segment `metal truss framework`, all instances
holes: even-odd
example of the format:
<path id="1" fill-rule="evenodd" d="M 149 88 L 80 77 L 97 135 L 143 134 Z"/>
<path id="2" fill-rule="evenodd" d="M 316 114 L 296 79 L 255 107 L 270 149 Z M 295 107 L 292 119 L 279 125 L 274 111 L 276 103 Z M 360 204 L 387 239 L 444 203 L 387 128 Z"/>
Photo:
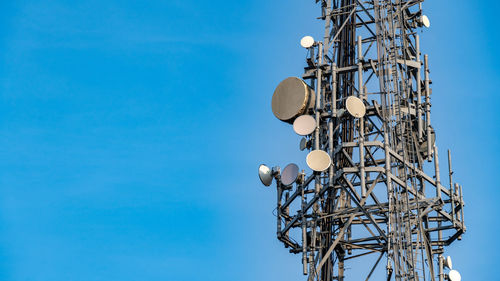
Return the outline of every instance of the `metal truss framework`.
<path id="1" fill-rule="evenodd" d="M 298 182 L 291 186 L 284 186 L 277 174 L 277 236 L 292 253 L 302 254 L 303 271 L 310 281 L 346 280 L 344 269 L 349 260 L 368 255 L 376 256 L 366 279 L 370 281 L 384 256 L 387 260 L 384 280 L 444 280 L 442 253 L 445 247 L 461 237 L 465 230 L 463 211 L 462 187 L 452 181 L 451 154 L 448 150 L 449 184 L 443 185 L 440 175 L 438 153 L 435 143 L 435 134 L 430 122 L 431 94 L 428 57 L 421 54 L 418 32 L 421 26 L 422 0 L 381 0 L 369 1 L 347 0 L 315 0 L 321 7 L 321 18 L 325 24 L 324 39 L 308 49 L 307 64 L 302 78 L 316 91 L 316 106 L 307 113 L 316 117 L 316 131 L 308 138 L 310 149 L 327 151 L 333 163 L 326 172 L 301 173 Z M 345 99 L 355 95 L 366 105 L 366 116 L 357 119 L 345 112 Z"/>

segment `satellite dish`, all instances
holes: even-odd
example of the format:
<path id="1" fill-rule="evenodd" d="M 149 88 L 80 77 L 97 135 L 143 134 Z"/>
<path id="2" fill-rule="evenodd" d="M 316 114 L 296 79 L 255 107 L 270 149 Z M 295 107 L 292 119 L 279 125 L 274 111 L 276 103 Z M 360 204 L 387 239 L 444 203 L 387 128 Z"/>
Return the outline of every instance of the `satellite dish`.
<path id="1" fill-rule="evenodd" d="M 292 184 L 296 181 L 298 177 L 299 167 L 295 164 L 291 163 L 284 168 L 281 174 L 281 181 L 283 185 L 288 186 Z"/>
<path id="2" fill-rule="evenodd" d="M 292 123 L 295 118 L 305 113 L 309 108 L 313 108 L 315 99 L 315 93 L 304 81 L 296 77 L 289 77 L 280 83 L 274 92 L 271 105 L 272 106 L 272 110 L 275 116 L 282 121 Z"/>
<path id="3" fill-rule="evenodd" d="M 353 116 L 357 118 L 361 118 L 365 115 L 366 111 L 366 108 L 364 104 L 361 99 L 358 98 L 353 96 L 351 96 L 347 98 L 346 103 L 346 108 L 349 113 Z"/>
<path id="4" fill-rule="evenodd" d="M 448 277 L 450 281 L 461 281 L 461 276 L 459 272 L 455 270 L 450 270 L 449 274 L 448 272 Z"/>
<path id="5" fill-rule="evenodd" d="M 259 177 L 263 185 L 268 186 L 270 186 L 272 182 L 273 178 L 273 173 L 271 169 L 265 165 L 263 164 L 262 163 L 259 167 L 258 174 L 259 172 Z"/>
<path id="6" fill-rule="evenodd" d="M 294 131 L 299 135 L 304 136 L 309 135 L 315 131 L 316 127 L 316 122 L 315 118 L 309 115 L 302 115 L 295 119 L 293 126 Z"/>
<path id="7" fill-rule="evenodd" d="M 300 142 L 300 150 L 302 151 L 306 149 L 308 145 L 308 142 L 306 138 L 302 138 Z"/>
<path id="8" fill-rule="evenodd" d="M 324 171 L 330 167 L 331 163 L 331 159 L 329 155 L 324 151 L 322 150 L 312 150 L 307 156 L 306 160 L 307 164 L 311 169 L 315 171 L 320 172 Z"/>
<path id="9" fill-rule="evenodd" d="M 419 18 L 419 22 L 422 26 L 426 26 L 424 27 L 428 28 L 430 27 L 430 22 L 429 18 L 425 15 L 423 15 Z"/>
<path id="10" fill-rule="evenodd" d="M 450 256 L 447 256 L 445 260 L 444 258 L 444 266 L 450 269 L 450 270 L 453 269 L 452 266 L 452 261 Z"/>
<path id="11" fill-rule="evenodd" d="M 309 48 L 313 46 L 315 42 L 314 38 L 310 36 L 306 36 L 301 39 L 300 43 L 303 48 Z"/>

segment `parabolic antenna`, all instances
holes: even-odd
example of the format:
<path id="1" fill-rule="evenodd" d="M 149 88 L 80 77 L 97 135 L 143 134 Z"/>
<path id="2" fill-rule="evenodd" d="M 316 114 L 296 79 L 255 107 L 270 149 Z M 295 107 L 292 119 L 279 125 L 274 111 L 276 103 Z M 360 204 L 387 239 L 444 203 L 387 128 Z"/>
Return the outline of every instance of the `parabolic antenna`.
<path id="1" fill-rule="evenodd" d="M 429 18 L 425 15 L 423 15 L 419 18 L 419 22 L 424 26 L 427 28 L 431 27 L 430 26 L 430 22 Z"/>
<path id="2" fill-rule="evenodd" d="M 262 163 L 259 167 L 258 174 L 259 172 L 259 177 L 263 185 L 268 186 L 270 186 L 272 182 L 273 176 L 272 170 L 270 168 L 263 164 Z"/>
<path id="3" fill-rule="evenodd" d="M 313 37 L 309 36 L 306 36 L 302 38 L 300 42 L 301 46 L 305 48 L 309 48 L 313 46 L 315 42 Z"/>
<path id="4" fill-rule="evenodd" d="M 346 103 L 346 108 L 349 113 L 353 116 L 357 118 L 361 118 L 365 115 L 366 111 L 366 108 L 362 101 L 358 98 L 353 96 L 351 96 L 347 98 Z"/>
<path id="5" fill-rule="evenodd" d="M 306 149 L 307 147 L 307 140 L 306 138 L 302 138 L 300 142 L 300 150 L 302 151 Z"/>
<path id="6" fill-rule="evenodd" d="M 444 266 L 450 269 L 450 270 L 453 269 L 452 266 L 452 261 L 450 256 L 447 256 L 445 260 L 444 261 Z"/>
<path id="7" fill-rule="evenodd" d="M 292 184 L 296 181 L 298 177 L 299 167 L 295 164 L 291 163 L 284 168 L 281 174 L 281 181 L 283 185 L 288 186 Z"/>
<path id="8" fill-rule="evenodd" d="M 302 114 L 306 113 L 307 109 L 314 107 L 315 93 L 302 79 L 295 77 L 289 77 L 280 83 L 274 92 L 272 99 L 272 110 L 275 116 L 282 121 L 292 123 L 295 118 Z"/>
<path id="9" fill-rule="evenodd" d="M 449 275 L 448 273 L 449 280 L 454 281 L 461 281 L 461 276 L 459 272 L 455 270 L 450 270 Z"/>
<path id="10" fill-rule="evenodd" d="M 295 132 L 299 135 L 304 136 L 308 135 L 314 132 L 316 128 L 316 122 L 315 118 L 309 115 L 303 115 L 296 118 L 293 124 L 293 128 Z"/>
<path id="11" fill-rule="evenodd" d="M 324 171 L 330 167 L 331 163 L 331 159 L 330 157 L 325 151 L 321 150 L 312 150 L 307 156 L 306 160 L 307 164 L 312 170 L 320 172 Z"/>

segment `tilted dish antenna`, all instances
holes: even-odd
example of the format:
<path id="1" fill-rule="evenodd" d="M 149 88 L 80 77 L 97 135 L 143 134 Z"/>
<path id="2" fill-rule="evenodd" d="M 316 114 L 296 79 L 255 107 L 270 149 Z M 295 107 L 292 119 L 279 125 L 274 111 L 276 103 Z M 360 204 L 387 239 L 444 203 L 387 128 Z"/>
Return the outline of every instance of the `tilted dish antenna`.
<path id="1" fill-rule="evenodd" d="M 264 164 L 261 164 L 259 167 L 258 171 L 259 177 L 263 185 L 268 186 L 270 186 L 272 182 L 273 178 L 273 170 Z"/>
<path id="2" fill-rule="evenodd" d="M 307 49 L 313 46 L 314 46 L 315 42 L 314 38 L 310 36 L 306 36 L 301 39 L 300 43 L 302 47 Z"/>
<path id="3" fill-rule="evenodd" d="M 281 174 L 281 181 L 283 185 L 288 186 L 292 185 L 297 179 L 299 174 L 299 168 L 296 164 L 292 163 L 290 164 L 288 164 L 283 170 Z"/>
<path id="4" fill-rule="evenodd" d="M 363 118 L 366 113 L 366 108 L 362 100 L 354 96 L 349 96 L 346 101 L 346 108 L 350 115 L 351 115 L 356 118 Z"/>
<path id="5" fill-rule="evenodd" d="M 418 22 L 421 26 L 425 26 L 427 28 L 431 27 L 430 26 L 430 22 L 429 18 L 425 15 L 421 15 L 423 16 L 419 17 Z"/>
<path id="6" fill-rule="evenodd" d="M 461 281 L 461 276 L 459 272 L 455 270 L 451 270 L 448 274 L 448 276 L 447 274 L 449 280 L 452 281 Z"/>
<path id="7" fill-rule="evenodd" d="M 316 127 L 316 122 L 315 118 L 310 115 L 303 115 L 296 118 L 293 124 L 293 128 L 295 132 L 299 135 L 304 136 L 312 134 L 315 131 Z"/>
<path id="8" fill-rule="evenodd" d="M 306 160 L 307 165 L 313 170 L 318 172 L 322 172 L 329 168 L 332 162 L 330 156 L 325 151 L 321 150 L 313 150 L 307 155 Z"/>
<path id="9" fill-rule="evenodd" d="M 451 270 L 453 269 L 452 264 L 452 260 L 450 256 L 447 256 L 444 260 L 444 266 L 450 269 Z"/>

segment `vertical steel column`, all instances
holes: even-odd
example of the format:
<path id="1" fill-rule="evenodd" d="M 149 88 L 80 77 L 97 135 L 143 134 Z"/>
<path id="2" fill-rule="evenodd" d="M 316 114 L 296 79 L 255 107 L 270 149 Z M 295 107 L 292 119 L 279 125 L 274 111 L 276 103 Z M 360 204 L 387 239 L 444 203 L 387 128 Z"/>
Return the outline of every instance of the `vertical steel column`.
<path id="1" fill-rule="evenodd" d="M 366 177 L 365 170 L 364 137 L 364 119 L 362 116 L 359 120 L 359 150 L 360 172 L 360 179 L 361 193 L 363 198 L 366 197 Z M 358 70 L 358 89 L 359 97 L 364 103 L 365 97 L 363 93 L 364 88 L 363 85 L 363 64 L 362 41 L 361 36 L 358 36 L 357 41 Z"/>
<path id="2" fill-rule="evenodd" d="M 426 104 L 426 120 L 427 142 L 427 153 L 428 161 L 431 162 L 432 160 L 431 154 L 432 150 L 431 137 L 431 132 L 430 111 L 430 89 L 429 85 L 430 81 L 429 76 L 429 70 L 428 57 L 427 53 L 424 57 L 425 73 L 425 82 Z"/>
<path id="3" fill-rule="evenodd" d="M 421 98 L 421 65 L 420 52 L 420 48 L 419 35 L 416 35 L 416 50 L 417 54 L 416 56 L 416 60 L 418 64 L 416 79 L 417 93 L 417 116 L 418 136 L 418 141 L 421 142 L 423 137 L 422 117 Z"/>
<path id="4" fill-rule="evenodd" d="M 302 256 L 303 270 L 303 274 L 306 275 L 308 274 L 307 263 L 307 227 L 307 222 L 305 218 L 306 210 L 306 204 L 305 197 L 304 188 L 301 188 L 301 196 L 302 200 L 301 205 L 302 211 L 301 209 L 302 221 Z"/>
<path id="5" fill-rule="evenodd" d="M 316 123 L 315 136 L 315 140 L 314 149 L 319 151 L 320 147 L 320 135 L 321 109 L 322 87 L 322 74 L 323 52 L 323 46 L 322 42 L 318 42 L 318 57 L 317 74 L 316 83 L 317 81 L 316 92 L 316 104 L 315 117 Z M 315 178 L 315 188 L 317 194 L 321 190 L 320 183 L 320 177 L 318 173 Z"/>
<path id="6" fill-rule="evenodd" d="M 438 153 L 438 149 L 436 145 L 434 145 L 434 160 L 435 168 L 436 186 L 436 196 L 440 198 L 441 198 L 441 187 L 440 189 L 441 184 L 440 177 L 439 162 Z"/>
<path id="7" fill-rule="evenodd" d="M 444 281 L 444 269 L 443 260 L 443 256 L 440 254 L 438 257 L 438 266 L 439 271 L 438 275 L 439 277 L 439 281 Z M 441 232 L 439 235 L 442 236 Z"/>

